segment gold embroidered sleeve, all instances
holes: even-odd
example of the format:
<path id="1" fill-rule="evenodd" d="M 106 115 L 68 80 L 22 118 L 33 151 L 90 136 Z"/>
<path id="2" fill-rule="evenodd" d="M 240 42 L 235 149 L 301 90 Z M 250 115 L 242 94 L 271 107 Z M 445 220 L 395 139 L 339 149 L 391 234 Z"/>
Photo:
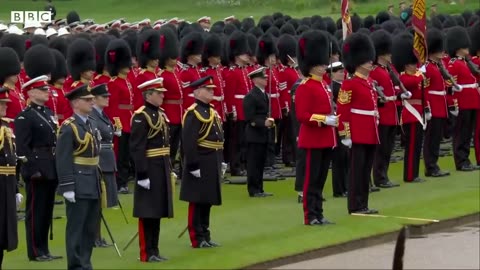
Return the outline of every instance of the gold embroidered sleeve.
<path id="1" fill-rule="evenodd" d="M 352 91 L 348 91 L 346 90 L 340 89 L 338 96 L 338 100 L 339 104 L 348 104 L 352 101 L 351 100 Z"/>
<path id="2" fill-rule="evenodd" d="M 319 126 L 321 122 L 322 123 L 325 124 L 326 122 L 326 115 L 316 114 L 312 114 L 312 115 L 309 120 L 310 121 L 314 121 L 318 122 Z"/>
<path id="3" fill-rule="evenodd" d="M 351 134 L 350 129 L 349 122 L 345 122 L 341 123 L 343 124 L 343 130 L 339 130 L 339 136 L 349 138 L 351 138 Z"/>

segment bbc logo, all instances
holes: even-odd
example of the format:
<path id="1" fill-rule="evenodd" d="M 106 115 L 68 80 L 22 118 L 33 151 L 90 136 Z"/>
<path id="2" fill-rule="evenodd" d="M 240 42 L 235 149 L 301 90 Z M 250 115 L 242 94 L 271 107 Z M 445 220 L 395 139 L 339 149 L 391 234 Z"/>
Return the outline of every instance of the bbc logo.
<path id="1" fill-rule="evenodd" d="M 49 11 L 11 11 L 11 23 L 19 23 L 32 22 L 47 23 L 51 23 L 51 12 Z"/>

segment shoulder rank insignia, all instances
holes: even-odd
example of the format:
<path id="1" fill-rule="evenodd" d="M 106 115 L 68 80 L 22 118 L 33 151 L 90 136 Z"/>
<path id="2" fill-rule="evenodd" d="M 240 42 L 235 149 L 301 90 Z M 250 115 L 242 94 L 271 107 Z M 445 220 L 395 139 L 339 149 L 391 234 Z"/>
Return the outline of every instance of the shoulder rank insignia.
<path id="1" fill-rule="evenodd" d="M 301 84 L 305 84 L 309 79 L 310 78 L 306 78 L 304 79 L 299 83 Z"/>
<path id="2" fill-rule="evenodd" d="M 71 86 L 74 88 L 81 82 L 79 81 L 74 81 Z"/>
<path id="3" fill-rule="evenodd" d="M 352 101 L 351 100 L 352 91 L 345 91 L 347 90 L 340 89 L 338 96 L 338 102 L 341 104 L 348 104 Z"/>
<path id="4" fill-rule="evenodd" d="M 141 107 L 137 109 L 137 110 L 133 113 L 138 114 L 142 113 L 145 107 L 146 106 L 141 106 Z"/>
<path id="5" fill-rule="evenodd" d="M 72 122 L 76 120 L 75 119 L 73 116 L 68 118 L 61 124 L 64 125 L 68 125 L 72 123 Z"/>
<path id="6" fill-rule="evenodd" d="M 195 109 L 197 106 L 197 104 L 195 103 L 193 104 L 189 107 L 188 107 L 187 111 L 191 111 Z"/>
<path id="7" fill-rule="evenodd" d="M 99 74 L 95 76 L 94 80 L 98 80 L 102 75 L 103 74 Z"/>

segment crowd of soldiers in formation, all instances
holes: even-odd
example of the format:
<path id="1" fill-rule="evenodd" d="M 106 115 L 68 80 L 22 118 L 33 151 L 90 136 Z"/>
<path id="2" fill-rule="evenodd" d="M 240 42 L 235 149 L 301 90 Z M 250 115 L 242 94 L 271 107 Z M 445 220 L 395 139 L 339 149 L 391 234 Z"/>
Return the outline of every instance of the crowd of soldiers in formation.
<path id="1" fill-rule="evenodd" d="M 70 183 L 59 167 L 64 164 L 54 157 L 60 150 L 56 135 L 68 126 L 75 126 L 78 107 L 73 106 L 75 100 L 92 96 L 107 125 L 106 135 L 96 136 L 99 126 L 88 130 L 101 151 L 110 149 L 112 158 L 101 168 L 107 192 L 108 207 L 118 206 L 117 193 L 130 193 L 127 185 L 133 173 L 135 181 L 135 217 L 139 218 L 141 260 L 156 262 L 165 260 L 158 252 L 159 218 L 172 217 L 170 172 L 174 163 L 181 163 L 177 175 L 186 185 L 193 178 L 214 178 L 208 186 L 190 185 L 181 192 L 181 199 L 190 202 L 188 228 L 193 248 L 217 247 L 208 230 L 211 205 L 221 205 L 220 191 L 216 184 L 221 177 L 208 171 L 221 171 L 228 163 L 230 176 L 247 176 L 248 196 L 267 197 L 274 195 L 263 191 L 263 177 L 280 177 L 276 157 L 281 155 L 281 163 L 295 169 L 295 187 L 305 215 L 304 225 L 324 225 L 333 223 L 323 217 L 323 188 L 331 162 L 334 197 L 348 197 L 348 213 L 374 214 L 379 212 L 368 207 L 368 193 L 383 188 L 398 187 L 388 176 L 389 163 L 394 147 L 396 134 L 400 132 L 405 149 L 403 181 L 409 183 L 425 182 L 419 175 L 421 152 L 427 177 L 442 177 L 451 174 L 438 166 L 440 143 L 444 136 L 451 136 L 455 170 L 472 171 L 480 169 L 480 57 L 480 11 L 466 11 L 459 15 L 434 14 L 427 21 L 428 62 L 421 65 L 413 52 L 412 9 L 405 7 L 398 18 L 390 10 L 362 18 L 355 14 L 351 16 L 352 34 L 344 40 L 341 20 L 318 16 L 296 19 L 278 12 L 256 21 L 252 18 L 237 19 L 233 15 L 212 24 L 211 17 L 203 17 L 192 23 L 176 18 L 152 22 L 149 18 L 132 24 L 120 19 L 98 25 L 92 19 L 82 20 L 74 11 L 46 26 L 31 22 L 23 27 L 0 25 L 0 83 L 2 87 L 0 104 L 7 104 L 2 115 L 1 150 L 14 158 L 1 161 L 0 176 L 4 178 L 15 176 L 13 186 L 2 180 L 2 196 L 15 199 L 2 216 L 2 250 L 16 249 L 16 218 L 14 229 L 10 214 L 24 200 L 16 186 L 21 174 L 27 188 L 26 225 L 28 258 L 33 261 L 48 261 L 62 257 L 49 254 L 48 244 L 55 190 Z M 139 134 L 135 127 L 135 119 L 150 123 L 150 132 L 144 134 L 145 140 L 163 136 L 161 152 L 167 162 L 161 174 L 144 167 L 153 164 L 138 156 Z M 100 214 L 95 222 L 93 247 L 109 246 L 99 233 Z M 144 212 L 150 201 L 139 202 L 141 195 L 153 200 L 168 198 L 158 209 Z M 152 108 L 155 89 L 163 94 L 157 114 Z M 66 189 L 60 193 L 68 201 L 67 208 L 76 201 Z M 197 133 L 204 136 L 196 142 L 189 144 L 188 135 Z M 154 178 L 158 176 L 167 192 L 150 183 Z M 34 92 L 47 88 L 48 94 L 44 101 Z M 83 255 L 81 265 L 90 264 L 91 251 Z M 252 98 L 256 88 L 266 96 L 265 100 Z M 214 127 L 194 129 L 197 120 Z M 33 188 L 36 179 L 49 179 L 49 185 L 41 184 Z M 221 161 L 208 153 L 203 148 L 221 153 Z M 109 97 L 108 105 L 98 103 L 97 96 Z M 469 157 L 472 140 L 475 148 L 474 163 Z M 160 149 L 145 149 L 145 158 L 156 151 Z M 41 153 L 51 153 L 49 158 L 37 160 Z M 67 254 L 73 269 L 75 255 Z M 191 161 L 203 156 L 211 162 Z M 16 139 L 16 149 L 6 147 Z M 451 134 L 445 134 L 446 126 L 451 126 Z M 42 131 L 53 135 L 39 137 Z M 154 196 L 144 194 L 151 188 Z M 92 160 L 81 159 L 85 166 Z M 38 174 L 40 166 L 47 169 Z M 211 108 L 202 106 L 211 102 Z M 99 155 L 92 149 L 90 155 Z M 32 157 L 38 164 L 32 166 Z"/>

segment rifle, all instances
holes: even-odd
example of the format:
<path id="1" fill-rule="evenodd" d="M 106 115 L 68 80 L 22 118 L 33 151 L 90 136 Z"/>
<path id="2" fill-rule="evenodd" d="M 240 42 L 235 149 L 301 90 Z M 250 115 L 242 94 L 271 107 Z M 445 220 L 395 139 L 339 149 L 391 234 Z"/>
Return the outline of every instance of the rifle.
<path id="1" fill-rule="evenodd" d="M 478 66 L 472 62 L 472 61 L 470 57 L 471 56 L 466 56 L 465 59 L 466 63 L 468 67 L 472 73 L 472 74 L 477 76 L 480 75 L 480 71 Z"/>
<path id="2" fill-rule="evenodd" d="M 408 93 L 408 91 L 403 84 L 398 76 L 394 71 L 392 68 L 390 63 L 387 63 L 386 66 L 386 68 L 394 85 L 399 87 L 402 92 L 404 93 Z"/>
<path id="3" fill-rule="evenodd" d="M 378 82 L 373 80 L 372 82 L 373 86 L 373 87 L 377 93 L 380 101 L 383 103 L 386 103 L 387 101 L 387 99 L 383 91 L 383 86 L 382 88 L 379 84 L 378 86 Z"/>
<path id="4" fill-rule="evenodd" d="M 456 83 L 455 79 L 453 77 L 444 66 L 441 60 L 437 61 L 439 62 L 436 62 L 437 65 L 441 74 L 444 79 L 451 82 L 454 88 L 456 88 L 458 92 L 462 90 L 462 87 Z"/>

